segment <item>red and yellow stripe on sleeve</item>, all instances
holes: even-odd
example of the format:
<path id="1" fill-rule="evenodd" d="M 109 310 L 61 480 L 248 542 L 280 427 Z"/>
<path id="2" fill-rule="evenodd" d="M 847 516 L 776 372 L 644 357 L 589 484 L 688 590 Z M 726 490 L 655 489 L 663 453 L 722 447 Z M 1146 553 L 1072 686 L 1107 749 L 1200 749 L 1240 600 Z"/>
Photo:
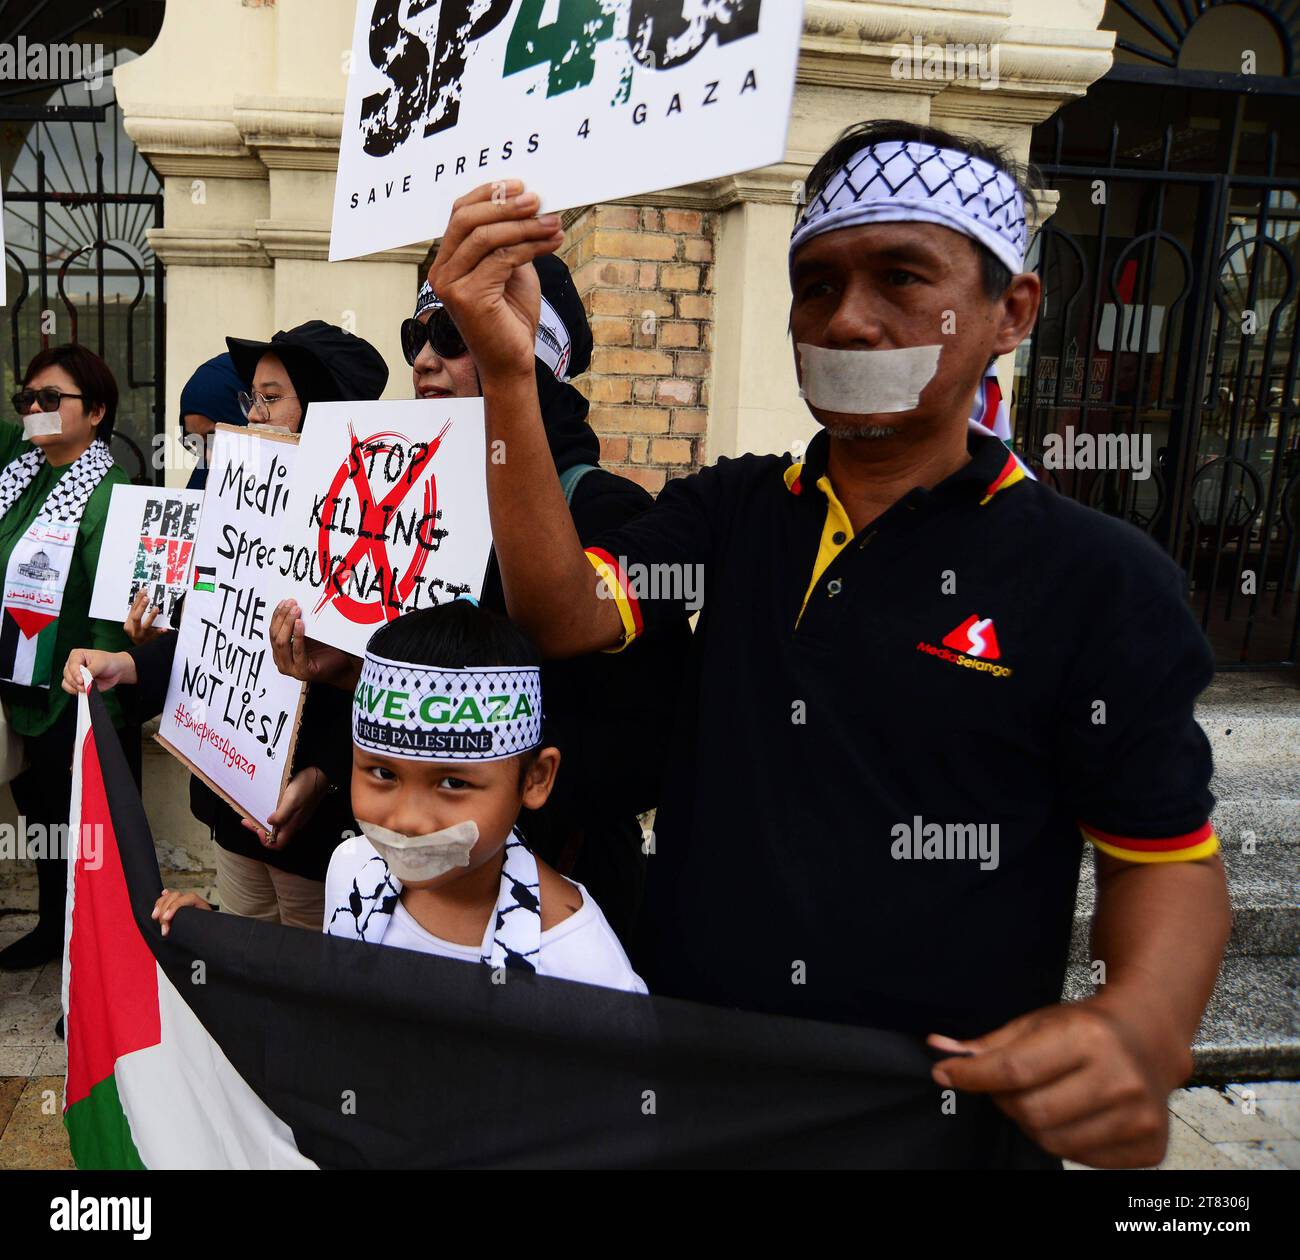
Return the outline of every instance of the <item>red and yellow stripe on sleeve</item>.
<path id="1" fill-rule="evenodd" d="M 592 547 L 585 550 L 587 558 L 603 581 L 610 596 L 615 600 L 623 626 L 623 640 L 612 651 L 620 651 L 640 636 L 644 628 L 642 612 L 638 601 L 629 589 L 626 577 L 618 561 L 608 552 L 601 548 Z"/>
<path id="2" fill-rule="evenodd" d="M 1083 836 L 1099 850 L 1120 860 L 1135 862 L 1167 862 L 1199 860 L 1210 856 L 1219 850 L 1219 842 L 1211 822 L 1207 820 L 1201 827 L 1182 835 L 1167 838 L 1143 839 L 1120 836 L 1100 830 L 1081 821 L 1079 825 Z"/>

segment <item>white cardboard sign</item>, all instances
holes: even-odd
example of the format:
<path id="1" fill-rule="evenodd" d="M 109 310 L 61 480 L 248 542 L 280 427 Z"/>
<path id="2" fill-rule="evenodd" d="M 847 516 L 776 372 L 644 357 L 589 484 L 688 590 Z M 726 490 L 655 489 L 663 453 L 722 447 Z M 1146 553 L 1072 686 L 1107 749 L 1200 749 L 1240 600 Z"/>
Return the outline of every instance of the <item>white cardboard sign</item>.
<path id="1" fill-rule="evenodd" d="M 278 547 L 297 439 L 222 424 L 217 427 L 191 577 L 158 740 L 244 816 L 267 828 L 291 767 L 305 685 L 277 672 L 268 640 L 271 615 L 279 595 Z"/>
<path id="2" fill-rule="evenodd" d="M 441 236 L 455 200 L 480 184 L 515 178 L 539 194 L 547 213 L 767 166 L 783 160 L 802 28 L 802 0 L 422 0 L 358 0 L 335 199 L 330 259 L 346 259 Z"/>
<path id="3" fill-rule="evenodd" d="M 290 482 L 289 507 L 281 518 L 283 543 L 277 565 L 280 598 L 294 597 L 301 608 L 307 636 L 360 656 L 372 632 L 403 613 L 429 607 L 464 594 L 480 596 L 491 545 L 486 486 L 483 400 L 450 398 L 438 400 L 313 403 Z"/>
<path id="4" fill-rule="evenodd" d="M 188 587 L 203 498 L 203 491 L 118 484 L 113 488 L 89 612 L 91 617 L 123 623 L 140 588 L 149 587 L 151 604 L 160 610 L 152 625 L 163 630 L 175 628 L 175 612 Z"/>

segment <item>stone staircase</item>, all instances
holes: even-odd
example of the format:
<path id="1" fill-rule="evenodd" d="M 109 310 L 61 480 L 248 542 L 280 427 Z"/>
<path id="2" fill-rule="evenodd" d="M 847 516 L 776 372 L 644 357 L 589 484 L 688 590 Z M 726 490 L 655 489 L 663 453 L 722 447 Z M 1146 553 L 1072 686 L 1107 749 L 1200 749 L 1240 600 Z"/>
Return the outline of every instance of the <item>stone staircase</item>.
<path id="1" fill-rule="evenodd" d="M 1300 1079 L 1300 673 L 1221 673 L 1200 700 L 1196 714 L 1214 749 L 1216 809 L 1213 816 L 1230 885 L 1234 924 L 1218 983 L 1195 1044 L 1196 1080 L 1209 1083 L 1263 1079 Z M 1084 853 L 1065 996 L 1077 998 L 1092 992 L 1087 975 L 1088 937 L 1095 892 L 1091 853 Z"/>

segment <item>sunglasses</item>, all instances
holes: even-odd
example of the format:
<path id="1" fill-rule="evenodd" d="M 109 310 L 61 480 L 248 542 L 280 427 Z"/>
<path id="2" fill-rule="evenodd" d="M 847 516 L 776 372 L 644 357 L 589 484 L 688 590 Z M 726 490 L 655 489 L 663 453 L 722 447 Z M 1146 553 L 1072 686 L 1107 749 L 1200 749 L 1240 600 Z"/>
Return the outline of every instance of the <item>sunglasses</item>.
<path id="1" fill-rule="evenodd" d="M 13 405 L 20 416 L 28 414 L 34 402 L 38 402 L 42 411 L 47 413 L 57 411 L 64 398 L 84 399 L 84 395 L 77 393 L 66 393 L 55 387 L 46 387 L 38 390 L 24 389 L 14 394 L 11 399 Z"/>
<path id="2" fill-rule="evenodd" d="M 408 364 L 412 366 L 427 343 L 436 355 L 443 359 L 455 359 L 467 353 L 467 347 L 446 308 L 435 308 L 426 323 L 414 318 L 405 320 L 401 326 L 401 339 L 403 351 Z"/>

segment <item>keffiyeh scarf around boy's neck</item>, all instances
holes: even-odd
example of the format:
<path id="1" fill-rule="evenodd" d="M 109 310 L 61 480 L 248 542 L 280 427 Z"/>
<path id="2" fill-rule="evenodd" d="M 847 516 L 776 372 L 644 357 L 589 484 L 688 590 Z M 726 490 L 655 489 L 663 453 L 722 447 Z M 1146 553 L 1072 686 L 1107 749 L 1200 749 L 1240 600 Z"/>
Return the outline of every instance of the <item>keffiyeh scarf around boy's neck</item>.
<path id="1" fill-rule="evenodd" d="M 541 923 L 539 880 L 536 859 L 515 831 L 506 842 L 498 897 L 493 918 L 490 949 L 481 955 L 481 961 L 493 969 L 504 967 L 535 972 L 540 951 Z M 352 846 L 354 869 L 344 881 L 344 901 L 331 909 L 324 930 L 328 934 L 382 944 L 403 888 L 386 863 L 362 837 L 344 843 Z"/>
<path id="2" fill-rule="evenodd" d="M 81 520 L 91 495 L 114 465 L 107 443 L 97 438 L 71 465 L 50 492 L 34 521 L 12 549 L 6 570 L 3 598 L 3 623 L 0 629 L 0 679 L 23 685 L 49 688 L 53 669 L 57 626 Z M 8 464 L 0 474 L 0 520 L 13 508 L 47 461 L 41 448 L 34 448 Z"/>

